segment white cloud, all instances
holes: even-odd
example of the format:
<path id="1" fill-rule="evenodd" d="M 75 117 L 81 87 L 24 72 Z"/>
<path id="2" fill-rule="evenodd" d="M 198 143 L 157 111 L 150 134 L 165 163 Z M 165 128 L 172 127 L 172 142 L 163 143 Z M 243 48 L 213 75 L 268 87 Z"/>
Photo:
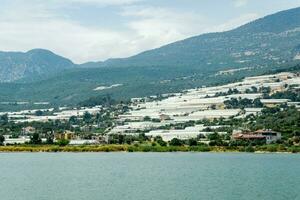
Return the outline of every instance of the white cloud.
<path id="1" fill-rule="evenodd" d="M 186 13 L 168 9 L 153 7 L 130 6 L 125 8 L 121 14 L 124 16 L 130 16 L 135 18 L 127 24 L 128 28 L 132 30 L 135 33 L 139 43 L 143 43 L 143 45 L 153 48 L 191 36 L 202 32 L 204 28 L 204 23 L 205 19 L 199 14 L 193 13 L 192 12 Z"/>
<path id="2" fill-rule="evenodd" d="M 136 19 L 128 23 L 128 27 L 133 30 L 139 38 L 138 43 L 141 44 L 142 50 L 143 47 L 154 48 L 158 47 L 162 45 L 196 35 L 204 33 L 213 32 L 227 31 L 237 27 L 260 17 L 255 13 L 244 14 L 236 18 L 230 20 L 222 24 L 212 25 L 207 18 L 197 13 L 189 12 L 179 12 L 175 10 L 171 10 L 167 9 L 152 7 L 142 7 L 130 6 L 125 8 L 122 15 L 136 17 Z"/>
<path id="3" fill-rule="evenodd" d="M 79 3 L 90 4 L 107 5 L 126 5 L 131 4 L 142 1 L 143 0 L 64 0 L 64 3 Z"/>
<path id="4" fill-rule="evenodd" d="M 0 26 L 2 29 L 0 32 L 0 48 L 3 50 L 19 50 L 26 51 L 35 48 L 46 48 L 72 59 L 76 62 L 81 62 L 91 60 L 97 60 L 116 56 L 120 56 L 127 53 L 128 49 L 124 48 L 129 44 L 123 38 L 129 37 L 122 33 L 117 33 L 119 32 L 109 30 L 88 28 L 72 22 L 60 20 L 50 20 L 44 23 L 34 22 L 16 22 L 12 23 L 0 22 Z"/>
<path id="5" fill-rule="evenodd" d="M 210 28 L 211 31 L 227 31 L 233 29 L 237 27 L 245 24 L 259 18 L 260 16 L 258 14 L 254 13 L 247 13 L 249 14 L 244 14 L 240 16 L 237 18 L 230 20 L 223 24 L 215 26 L 215 27 Z"/>
<path id="6" fill-rule="evenodd" d="M 0 50 L 9 51 L 26 51 L 35 48 L 46 48 L 71 59 L 76 62 L 83 62 L 93 60 L 105 59 L 112 57 L 118 57 L 123 55 L 128 56 L 134 53 L 126 48 L 130 43 L 128 38 L 132 37 L 126 31 L 120 32 L 114 30 L 106 29 L 99 27 L 92 27 L 86 26 L 71 20 L 53 11 L 56 5 L 45 3 L 36 3 L 32 4 L 28 3 L 26 4 L 11 4 L 13 8 L 3 9 L 0 16 Z M 113 0 L 115 4 L 118 1 Z M 78 0 L 70 0 L 73 1 L 80 1 Z M 100 1 L 103 3 L 106 1 Z"/>
<path id="7" fill-rule="evenodd" d="M 242 7 L 247 5 L 248 4 L 248 0 L 234 0 L 234 6 L 237 7 Z"/>
<path id="8" fill-rule="evenodd" d="M 123 27 L 117 30 L 113 28 L 104 28 L 100 26 L 90 26 L 71 19 L 56 10 L 59 5 L 48 3 L 58 0 L 50 0 L 45 3 L 39 0 L 32 0 L 33 3 L 23 3 L 11 4 L 10 7 L 0 10 L 0 50 L 13 51 L 26 51 L 35 48 L 46 48 L 71 59 L 76 62 L 82 62 L 94 60 L 102 60 L 114 57 L 125 57 L 172 42 L 192 36 L 207 32 L 228 30 L 257 17 L 255 14 L 249 14 L 220 25 L 213 26 L 205 17 L 197 13 L 189 12 L 184 12 L 160 7 L 127 5 L 141 0 L 67 0 L 63 3 L 79 2 L 90 3 L 98 3 L 114 5 L 123 4 L 122 8 L 119 14 L 124 21 L 119 25 Z"/>

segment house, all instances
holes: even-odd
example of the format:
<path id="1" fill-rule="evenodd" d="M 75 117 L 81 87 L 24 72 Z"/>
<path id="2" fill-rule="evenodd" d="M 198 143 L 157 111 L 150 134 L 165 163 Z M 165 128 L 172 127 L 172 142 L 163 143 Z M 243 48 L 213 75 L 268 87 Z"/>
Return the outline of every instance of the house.
<path id="1" fill-rule="evenodd" d="M 28 142 L 30 142 L 30 137 L 28 136 L 23 136 L 16 138 L 12 138 L 12 136 L 8 135 L 3 136 L 5 137 L 5 141 L 2 143 L 6 146 L 7 145 L 13 145 L 24 144 Z"/>
<path id="2" fill-rule="evenodd" d="M 109 137 L 106 135 L 95 135 L 97 136 L 92 136 L 92 140 L 97 141 L 98 144 L 107 144 L 108 142 Z"/>
<path id="3" fill-rule="evenodd" d="M 275 107 L 279 105 L 288 103 L 290 100 L 288 99 L 262 99 L 260 100 L 263 105 L 267 107 Z"/>
<path id="4" fill-rule="evenodd" d="M 159 117 L 161 121 L 171 120 L 169 119 L 171 119 L 169 115 L 164 114 L 160 114 Z"/>
<path id="5" fill-rule="evenodd" d="M 55 134 L 55 139 L 58 140 L 70 140 L 75 138 L 75 134 L 73 132 L 69 131 L 65 131 L 64 133 L 59 133 Z"/>
<path id="6" fill-rule="evenodd" d="M 30 126 L 22 128 L 22 135 L 26 135 L 35 133 L 36 129 L 33 127 Z"/>
<path id="7" fill-rule="evenodd" d="M 76 139 L 74 140 L 70 140 L 69 145 L 94 145 L 99 144 L 97 140 L 83 140 L 79 139 L 81 140 Z"/>
<path id="8" fill-rule="evenodd" d="M 235 133 L 232 135 L 232 139 L 235 140 L 244 140 L 248 141 L 255 140 L 265 140 L 267 144 L 269 144 L 273 142 L 275 142 L 281 139 L 281 133 L 270 130 L 258 130 L 254 132 L 245 132 Z"/>

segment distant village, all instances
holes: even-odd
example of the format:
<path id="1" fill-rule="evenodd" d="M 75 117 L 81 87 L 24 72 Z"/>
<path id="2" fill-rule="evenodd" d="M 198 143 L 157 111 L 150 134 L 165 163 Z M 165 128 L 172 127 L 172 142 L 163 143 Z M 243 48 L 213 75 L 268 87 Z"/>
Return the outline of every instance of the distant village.
<path id="1" fill-rule="evenodd" d="M 288 109 L 294 109 L 299 115 L 300 107 L 299 95 L 300 91 L 300 73 L 283 72 L 283 73 L 251 77 L 247 77 L 240 81 L 224 85 L 191 89 L 180 92 L 140 98 L 132 98 L 130 103 L 118 104 L 107 106 L 103 106 L 72 108 L 66 107 L 32 110 L 26 110 L 15 112 L 6 112 L 0 113 L 0 133 L 3 145 L 40 144 L 44 143 L 51 144 L 57 143 L 65 145 L 132 144 L 143 138 L 149 142 L 158 141 L 159 145 L 175 144 L 189 144 L 180 141 L 187 141 L 191 144 L 198 143 L 209 145 L 225 145 L 241 142 L 255 142 L 261 144 L 271 144 L 286 139 L 282 132 L 277 130 L 266 124 L 258 125 L 259 116 L 270 113 L 288 112 Z M 299 124 L 296 124 L 290 139 L 298 136 Z"/>

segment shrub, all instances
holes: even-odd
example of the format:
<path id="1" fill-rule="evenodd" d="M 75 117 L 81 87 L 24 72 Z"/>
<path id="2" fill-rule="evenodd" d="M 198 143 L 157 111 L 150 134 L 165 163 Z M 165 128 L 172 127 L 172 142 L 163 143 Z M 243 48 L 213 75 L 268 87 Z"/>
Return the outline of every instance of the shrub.
<path id="1" fill-rule="evenodd" d="M 181 141 L 181 140 L 177 138 L 174 138 L 168 143 L 172 146 L 182 146 L 183 145 L 183 141 Z"/>
<path id="2" fill-rule="evenodd" d="M 250 145 L 245 148 L 245 152 L 255 152 L 255 149 L 251 146 L 253 145 Z"/>
<path id="3" fill-rule="evenodd" d="M 57 143 L 57 145 L 61 146 L 65 146 L 69 144 L 69 140 L 63 139 L 61 140 L 59 140 L 55 143 Z"/>

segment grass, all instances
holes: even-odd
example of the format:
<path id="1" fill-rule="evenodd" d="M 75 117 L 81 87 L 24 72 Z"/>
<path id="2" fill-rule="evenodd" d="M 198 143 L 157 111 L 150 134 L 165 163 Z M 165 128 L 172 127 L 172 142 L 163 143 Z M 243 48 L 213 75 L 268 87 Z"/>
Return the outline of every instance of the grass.
<path id="1" fill-rule="evenodd" d="M 92 145 L 70 146 L 44 145 L 29 145 L 7 146 L 0 146 L 0 152 L 280 152 L 299 153 L 300 151 L 300 146 L 294 146 L 286 147 L 282 145 L 268 145 L 258 146 L 254 147 L 249 151 L 248 147 L 234 147 L 212 146 L 199 145 L 197 146 L 161 146 L 157 145 L 155 146 L 140 144 L 142 145 Z"/>

